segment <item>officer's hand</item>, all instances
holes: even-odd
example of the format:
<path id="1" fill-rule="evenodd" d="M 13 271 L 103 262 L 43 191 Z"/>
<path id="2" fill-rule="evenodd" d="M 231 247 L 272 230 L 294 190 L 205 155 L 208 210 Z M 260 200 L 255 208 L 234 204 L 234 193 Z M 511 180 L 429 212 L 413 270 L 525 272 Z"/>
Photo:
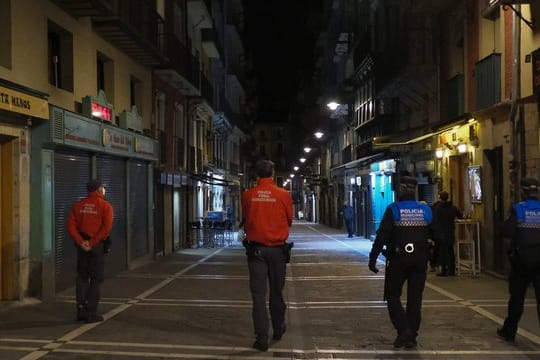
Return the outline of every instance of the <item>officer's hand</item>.
<path id="1" fill-rule="evenodd" d="M 89 241 L 85 240 L 85 242 L 84 240 L 81 246 L 82 249 L 87 252 L 91 250 L 91 247 Z"/>
<path id="2" fill-rule="evenodd" d="M 376 266 L 376 260 L 372 261 L 373 260 L 370 260 L 368 266 L 370 271 L 371 271 L 376 274 L 377 273 L 379 272 L 378 268 Z"/>

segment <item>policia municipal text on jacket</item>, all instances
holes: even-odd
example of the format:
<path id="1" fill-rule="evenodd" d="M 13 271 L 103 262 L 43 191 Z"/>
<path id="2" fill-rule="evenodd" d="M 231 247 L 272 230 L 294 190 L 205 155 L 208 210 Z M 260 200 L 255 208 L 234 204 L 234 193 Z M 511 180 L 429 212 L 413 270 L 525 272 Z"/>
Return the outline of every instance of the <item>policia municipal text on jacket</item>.
<path id="1" fill-rule="evenodd" d="M 505 236 L 511 239 L 511 243 L 509 251 L 509 258 L 511 266 L 509 278 L 509 290 L 510 296 L 508 304 L 508 314 L 504 322 L 504 326 L 496 331 L 498 336 L 509 342 L 514 342 L 519 322 L 523 313 L 525 296 L 529 284 L 534 284 L 537 306 L 537 315 L 540 322 L 540 203 L 538 196 L 539 182 L 535 179 L 527 178 L 520 181 L 522 201 L 513 205 L 510 211 L 510 215 L 504 223 L 503 232 Z"/>
<path id="2" fill-rule="evenodd" d="M 398 335 L 394 342 L 394 347 L 399 348 L 403 347 L 410 348 L 416 347 L 417 343 L 416 339 L 421 321 L 421 313 L 422 297 L 426 279 L 426 274 L 429 257 L 429 245 L 428 240 L 433 233 L 432 212 L 428 205 L 415 200 L 417 182 L 415 178 L 402 175 L 399 185 L 399 200 L 389 205 L 384 214 L 369 256 L 369 269 L 375 273 L 379 272 L 376 266 L 377 258 L 382 251 L 386 258 L 386 268 L 384 294 L 391 322 L 397 331 Z M 405 280 L 407 283 L 407 307 L 404 311 L 400 298 Z"/>

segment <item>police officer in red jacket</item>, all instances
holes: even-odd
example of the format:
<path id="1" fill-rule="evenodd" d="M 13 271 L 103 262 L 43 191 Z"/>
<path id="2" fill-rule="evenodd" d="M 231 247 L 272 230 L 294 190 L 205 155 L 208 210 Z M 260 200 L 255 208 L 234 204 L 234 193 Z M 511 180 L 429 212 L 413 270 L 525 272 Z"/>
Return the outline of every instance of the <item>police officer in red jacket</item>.
<path id="1" fill-rule="evenodd" d="M 428 240 L 432 234 L 432 213 L 430 207 L 426 204 L 416 201 L 416 190 L 417 182 L 414 177 L 402 176 L 399 183 L 399 199 L 388 206 L 384 214 L 369 256 L 369 268 L 374 274 L 378 272 L 376 264 L 379 255 L 386 246 L 384 253 L 387 259 L 384 294 L 390 318 L 398 334 L 394 342 L 394 348 L 413 348 L 417 346 L 417 336 L 421 320 L 422 297 L 426 280 L 426 273 L 429 256 L 429 247 Z M 407 304 L 405 310 L 400 299 L 405 281 L 407 281 Z"/>
<path id="2" fill-rule="evenodd" d="M 286 329 L 285 320 L 286 305 L 282 293 L 285 283 L 287 255 L 287 250 L 290 250 L 286 243 L 289 235 L 289 229 L 292 224 L 292 200 L 290 194 L 285 190 L 276 186 L 273 181 L 274 169 L 274 162 L 267 160 L 259 160 L 256 164 L 256 173 L 258 177 L 257 185 L 242 194 L 242 206 L 246 239 L 245 243 L 248 263 L 250 282 L 250 289 L 253 303 L 252 314 L 256 339 L 252 347 L 265 352 L 268 348 L 268 330 L 269 324 L 266 305 L 266 300 L 268 289 L 267 282 L 270 288 L 269 304 L 274 340 L 280 340 Z"/>
<path id="3" fill-rule="evenodd" d="M 509 287 L 510 297 L 508 303 L 508 314 L 501 329 L 497 329 L 497 335 L 508 342 L 514 342 L 519 322 L 524 310 L 525 293 L 530 284 L 534 285 L 537 307 L 537 316 L 540 322 L 540 203 L 538 196 L 540 185 L 539 181 L 533 178 L 524 178 L 520 183 L 522 201 L 513 205 L 508 218 L 504 221 L 503 230 L 504 236 L 511 239 L 509 254 L 511 266 L 509 277 Z"/>
<path id="4" fill-rule="evenodd" d="M 77 271 L 76 286 L 77 320 L 84 321 L 89 323 L 102 321 L 103 317 L 97 314 L 97 309 L 100 297 L 100 285 L 104 279 L 104 251 L 101 245 L 107 240 L 113 224 L 113 209 L 110 203 L 105 200 L 105 187 L 101 180 L 94 179 L 87 183 L 88 196 L 74 204 L 70 212 L 67 222 L 67 231 L 77 247 Z"/>

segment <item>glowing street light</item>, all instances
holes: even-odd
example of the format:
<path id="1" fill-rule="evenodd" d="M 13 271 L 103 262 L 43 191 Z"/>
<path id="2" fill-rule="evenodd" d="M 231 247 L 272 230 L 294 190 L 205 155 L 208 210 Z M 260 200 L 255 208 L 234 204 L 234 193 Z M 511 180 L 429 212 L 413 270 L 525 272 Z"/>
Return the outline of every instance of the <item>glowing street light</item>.
<path id="1" fill-rule="evenodd" d="M 312 149 L 309 147 L 304 147 L 304 149 L 303 149 L 305 153 L 309 153 Z"/>
<path id="2" fill-rule="evenodd" d="M 299 169 L 299 167 L 297 166 L 295 166 L 293 167 L 294 171 L 298 171 Z"/>
<path id="3" fill-rule="evenodd" d="M 327 105 L 328 108 L 333 111 L 337 109 L 339 105 L 337 102 L 331 101 L 333 102 L 329 102 Z"/>
<path id="4" fill-rule="evenodd" d="M 298 160 L 302 163 L 304 163 L 306 160 L 306 158 L 301 158 Z"/>
<path id="5" fill-rule="evenodd" d="M 320 131 L 318 131 L 314 133 L 314 135 L 317 139 L 321 139 L 324 135 L 324 133 Z"/>

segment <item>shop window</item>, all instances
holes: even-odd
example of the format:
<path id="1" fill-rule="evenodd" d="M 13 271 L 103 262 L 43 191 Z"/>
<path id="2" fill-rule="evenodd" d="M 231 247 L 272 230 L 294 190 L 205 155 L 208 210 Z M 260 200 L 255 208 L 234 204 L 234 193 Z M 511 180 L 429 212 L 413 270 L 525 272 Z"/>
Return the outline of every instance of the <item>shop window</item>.
<path id="1" fill-rule="evenodd" d="M 0 44 L 2 44 L 2 48 L 0 52 L 0 66 L 10 69 L 12 65 L 11 62 L 11 45 L 12 47 L 11 38 L 11 0 L 0 0 Z"/>
<path id="2" fill-rule="evenodd" d="M 49 83 L 56 87 L 69 91 L 73 91 L 73 37 L 71 33 L 53 22 L 49 21 L 48 24 L 48 56 L 49 78 Z"/>
<path id="3" fill-rule="evenodd" d="M 96 66 L 97 70 L 97 89 L 96 93 L 102 90 L 106 93 L 107 99 L 110 103 L 114 103 L 114 64 L 112 60 L 103 54 L 99 52 L 97 52 Z"/>

